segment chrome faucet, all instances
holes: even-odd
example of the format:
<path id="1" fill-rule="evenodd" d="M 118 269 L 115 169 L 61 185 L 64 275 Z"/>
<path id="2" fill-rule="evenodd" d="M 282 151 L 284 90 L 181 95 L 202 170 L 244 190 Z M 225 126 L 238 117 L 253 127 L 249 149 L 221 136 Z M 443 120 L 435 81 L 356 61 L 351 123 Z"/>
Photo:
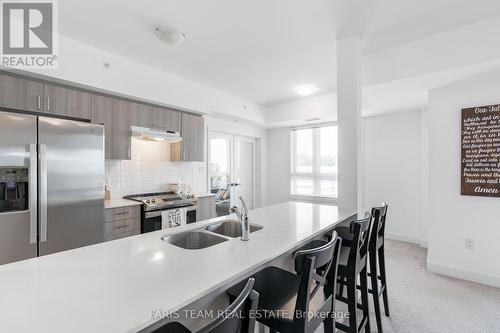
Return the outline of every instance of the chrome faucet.
<path id="1" fill-rule="evenodd" d="M 241 231 L 242 229 L 241 240 L 244 241 L 248 241 L 249 239 L 250 230 L 250 226 L 248 218 L 248 209 L 246 204 L 243 198 L 240 196 L 239 198 L 242 204 L 242 211 L 239 211 L 239 210 L 236 205 L 231 208 L 231 212 L 235 213 L 241 223 Z"/>

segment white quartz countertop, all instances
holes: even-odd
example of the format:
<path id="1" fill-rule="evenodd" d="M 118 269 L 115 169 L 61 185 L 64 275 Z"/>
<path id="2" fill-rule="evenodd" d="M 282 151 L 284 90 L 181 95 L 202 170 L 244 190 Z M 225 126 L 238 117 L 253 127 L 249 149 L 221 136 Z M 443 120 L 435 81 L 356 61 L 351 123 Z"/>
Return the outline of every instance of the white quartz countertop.
<path id="1" fill-rule="evenodd" d="M 151 311 L 158 310 L 173 311 L 181 308 L 225 285 L 231 283 L 271 260 L 291 250 L 352 216 L 353 212 L 340 210 L 335 206 L 290 202 L 249 211 L 250 223 L 259 224 L 265 228 L 250 234 L 250 241 L 244 242 L 237 238 L 200 250 L 185 250 L 162 241 L 160 237 L 168 233 L 175 233 L 208 225 L 221 218 L 191 224 L 183 227 L 140 235 L 10 264 L 0 266 L 0 332 L 83 332 L 133 332 L 152 323 Z"/>
<path id="2" fill-rule="evenodd" d="M 137 201 L 119 198 L 114 199 L 106 200 L 104 202 L 104 207 L 105 209 L 116 208 L 134 206 L 142 205 L 142 203 Z"/>

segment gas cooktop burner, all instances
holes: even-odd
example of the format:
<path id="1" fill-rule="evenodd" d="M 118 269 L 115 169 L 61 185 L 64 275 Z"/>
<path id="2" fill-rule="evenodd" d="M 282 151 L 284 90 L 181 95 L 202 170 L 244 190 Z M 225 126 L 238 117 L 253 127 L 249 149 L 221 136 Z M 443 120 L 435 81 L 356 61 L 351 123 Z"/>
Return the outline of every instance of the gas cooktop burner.
<path id="1" fill-rule="evenodd" d="M 180 207 L 196 204 L 197 200 L 194 194 L 179 194 L 172 192 L 159 192 L 157 193 L 150 193 L 131 195 L 124 196 L 125 199 L 128 199 L 141 202 L 145 205 L 145 210 L 155 210 Z"/>

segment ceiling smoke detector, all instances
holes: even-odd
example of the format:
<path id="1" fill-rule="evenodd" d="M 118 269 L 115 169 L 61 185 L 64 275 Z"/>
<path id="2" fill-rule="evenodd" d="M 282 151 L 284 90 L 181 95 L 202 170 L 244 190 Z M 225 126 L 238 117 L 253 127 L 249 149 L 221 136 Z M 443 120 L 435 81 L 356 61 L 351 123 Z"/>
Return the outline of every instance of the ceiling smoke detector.
<path id="1" fill-rule="evenodd" d="M 177 28 L 169 24 L 165 24 L 163 25 L 159 25 L 154 28 L 154 32 L 158 39 L 168 44 L 174 45 L 178 45 L 184 42 L 186 38 L 186 34 Z"/>
<path id="2" fill-rule="evenodd" d="M 295 89 L 296 92 L 300 95 L 305 97 L 310 95 L 316 91 L 316 87 L 312 85 L 306 84 L 305 85 L 297 86 Z"/>

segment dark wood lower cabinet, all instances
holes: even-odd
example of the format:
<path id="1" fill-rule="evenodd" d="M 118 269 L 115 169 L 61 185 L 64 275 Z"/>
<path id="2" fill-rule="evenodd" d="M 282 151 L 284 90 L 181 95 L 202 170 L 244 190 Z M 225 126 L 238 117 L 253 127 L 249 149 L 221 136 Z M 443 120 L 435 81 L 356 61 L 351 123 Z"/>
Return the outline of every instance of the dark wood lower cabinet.
<path id="1" fill-rule="evenodd" d="M 104 240 L 107 241 L 131 236 L 140 234 L 140 210 L 139 206 L 132 206 L 130 207 L 108 208 L 104 210 Z"/>

